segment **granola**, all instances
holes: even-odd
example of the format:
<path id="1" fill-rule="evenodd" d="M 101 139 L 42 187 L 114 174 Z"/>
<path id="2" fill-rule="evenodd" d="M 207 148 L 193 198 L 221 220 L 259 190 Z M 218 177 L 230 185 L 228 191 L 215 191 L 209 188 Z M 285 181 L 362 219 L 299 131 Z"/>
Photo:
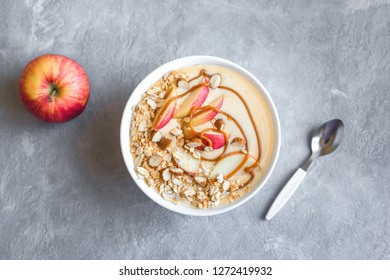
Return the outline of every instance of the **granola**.
<path id="1" fill-rule="evenodd" d="M 248 173 L 251 177 L 245 182 L 240 183 L 240 179 L 232 180 L 230 174 L 216 173 L 216 162 L 207 156 L 221 150 L 220 161 L 231 154 L 225 154 L 228 145 L 237 146 L 242 150 L 230 152 L 240 157 L 238 163 L 247 161 L 249 157 L 247 143 L 245 135 L 229 140 L 230 134 L 224 131 L 226 123 L 232 117 L 214 119 L 215 115 L 220 112 L 224 97 L 215 100 L 205 107 L 198 105 L 186 106 L 186 102 L 196 102 L 189 97 L 178 107 L 176 90 L 179 89 L 183 92 L 198 89 L 200 93 L 217 89 L 221 84 L 222 78 L 220 74 L 209 75 L 203 70 L 198 77 L 190 79 L 184 70 L 178 70 L 167 74 L 155 83 L 143 94 L 139 103 L 132 108 L 133 112 L 131 121 L 130 138 L 130 150 L 134 159 L 135 169 L 139 178 L 143 180 L 166 200 L 176 204 L 181 202 L 185 202 L 202 209 L 218 207 L 224 197 L 228 202 L 239 198 L 241 194 L 239 190 L 249 191 L 251 187 L 249 183 L 253 178 L 253 170 L 258 167 L 260 158 L 244 170 L 251 169 Z M 211 123 L 214 128 L 206 129 L 200 133 L 192 129 L 193 125 L 205 124 L 204 119 Z M 178 120 L 172 125 L 170 121 L 173 117 Z M 194 85 L 195 78 L 198 78 L 198 83 Z M 211 112 L 214 116 L 204 116 Z M 167 130 L 168 122 L 172 126 Z"/>

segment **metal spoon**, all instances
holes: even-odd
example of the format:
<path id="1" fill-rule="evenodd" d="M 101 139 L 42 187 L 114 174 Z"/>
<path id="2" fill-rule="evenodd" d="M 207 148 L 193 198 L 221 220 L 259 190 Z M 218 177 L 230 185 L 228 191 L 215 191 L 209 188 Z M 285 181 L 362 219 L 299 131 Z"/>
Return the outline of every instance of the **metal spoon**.
<path id="1" fill-rule="evenodd" d="M 313 134 L 311 144 L 312 153 L 309 159 L 297 170 L 284 187 L 278 195 L 267 213 L 265 218 L 268 220 L 272 219 L 275 214 L 281 209 L 290 198 L 299 186 L 303 180 L 309 167 L 314 160 L 320 156 L 326 155 L 331 153 L 338 147 L 341 142 L 344 125 L 342 121 L 338 119 L 334 119 L 329 121 L 325 123 Z"/>

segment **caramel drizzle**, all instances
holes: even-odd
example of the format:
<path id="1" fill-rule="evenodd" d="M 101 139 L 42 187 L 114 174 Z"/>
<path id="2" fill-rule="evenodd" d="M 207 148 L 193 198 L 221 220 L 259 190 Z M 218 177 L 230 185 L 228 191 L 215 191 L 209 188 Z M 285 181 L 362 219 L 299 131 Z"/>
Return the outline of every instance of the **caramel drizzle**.
<path id="1" fill-rule="evenodd" d="M 240 151 L 236 151 L 225 154 L 229 143 L 229 135 L 224 131 L 216 129 L 215 127 L 206 129 L 199 132 L 195 130 L 191 124 L 191 120 L 195 117 L 207 111 L 216 111 L 216 112 L 226 116 L 229 121 L 233 121 L 240 131 L 246 141 L 245 146 L 247 152 L 248 150 L 248 143 L 246 135 L 241 126 L 235 118 L 217 107 L 209 106 L 203 107 L 193 107 L 190 112 L 188 126 L 194 136 L 206 141 L 210 147 L 212 144 L 211 140 L 203 134 L 207 132 L 212 131 L 222 133 L 225 138 L 225 143 L 223 151 L 217 157 L 210 159 L 202 156 L 200 159 L 211 162 L 217 162 L 223 159 L 234 155 L 241 154 L 245 155 L 244 159 L 240 163 L 237 167 L 224 177 L 225 180 L 229 179 L 241 169 L 249 159 L 250 155 Z M 246 102 L 240 94 L 232 88 L 224 86 L 219 86 L 218 88 L 229 91 L 236 95 L 244 105 L 256 134 L 256 138 L 258 146 L 258 155 L 254 164 L 244 169 L 245 172 L 250 174 L 250 179 L 240 186 L 242 188 L 249 184 L 254 178 L 254 169 L 260 165 L 261 153 L 261 144 L 259 134 L 252 115 Z M 204 86 L 209 86 L 209 83 L 201 83 L 192 87 L 184 93 L 175 96 L 169 99 L 159 113 L 156 118 L 155 124 L 159 122 L 171 103 L 187 95 L 198 88 Z M 196 77 L 194 77 L 188 81 L 189 83 L 203 76 L 209 78 L 212 76 L 207 74 L 203 68 Z M 166 98 L 174 88 L 171 88 L 164 98 Z M 182 123 L 182 129 L 187 124 Z M 153 129 L 156 130 L 155 126 Z"/>
<path id="2" fill-rule="evenodd" d="M 210 147 L 212 144 L 211 140 L 204 135 L 207 131 L 212 131 L 224 134 L 225 139 L 225 143 L 224 148 L 221 154 L 214 158 L 206 158 L 202 156 L 201 159 L 206 161 L 213 162 L 217 162 L 225 158 L 238 154 L 242 154 L 245 156 L 238 166 L 223 178 L 226 180 L 230 178 L 240 170 L 245 164 L 249 158 L 249 155 L 241 151 L 237 151 L 226 154 L 225 153 L 227 149 L 229 141 L 229 135 L 225 131 L 219 130 L 215 128 L 209 128 L 204 130 L 200 132 L 196 131 L 191 124 L 191 119 L 199 115 L 208 111 L 215 111 L 221 114 L 226 116 L 228 120 L 233 121 L 240 131 L 246 141 L 245 147 L 248 152 L 248 146 L 246 134 L 238 122 L 234 117 L 222 110 L 216 107 L 210 106 L 206 106 L 201 108 L 197 107 L 192 108 L 190 113 L 188 127 L 194 135 L 199 138 L 205 140 Z M 251 175 L 250 179 L 244 183 L 243 187 L 249 184 L 253 180 L 254 176 L 254 168 L 259 165 L 259 160 L 257 160 L 254 165 L 250 166 L 243 170 Z M 183 123 L 182 126 L 186 126 Z M 196 111 L 196 113 L 193 112 Z"/>
<path id="3" fill-rule="evenodd" d="M 164 105 L 158 113 L 155 119 L 154 123 L 153 130 L 157 130 L 156 125 L 156 124 L 160 122 L 162 117 L 167 109 L 170 107 L 171 103 L 183 97 L 184 97 L 190 93 L 194 90 L 200 87 L 204 86 L 208 86 L 208 84 L 206 83 L 201 83 L 192 87 L 187 91 L 179 95 L 177 95 L 169 99 Z M 164 97 L 165 98 L 167 98 L 175 88 L 176 87 L 171 87 L 167 92 Z"/>
<path id="4" fill-rule="evenodd" d="M 241 101 L 245 107 L 251 122 L 252 126 L 255 130 L 256 138 L 258 146 L 258 155 L 256 160 L 254 164 L 244 169 L 244 171 L 251 174 L 251 178 L 250 181 L 252 181 L 254 177 L 254 169 L 258 166 L 260 165 L 261 153 L 261 143 L 257 127 L 256 126 L 252 115 L 249 109 L 248 105 L 240 94 L 236 91 L 235 90 L 225 86 L 219 86 L 219 88 L 227 90 L 235 94 Z"/>
<path id="5" fill-rule="evenodd" d="M 189 83 L 201 77 L 202 76 L 209 78 L 212 76 L 208 74 L 205 72 L 205 69 L 202 69 L 197 76 L 194 77 L 189 80 L 188 79 L 188 83 Z"/>

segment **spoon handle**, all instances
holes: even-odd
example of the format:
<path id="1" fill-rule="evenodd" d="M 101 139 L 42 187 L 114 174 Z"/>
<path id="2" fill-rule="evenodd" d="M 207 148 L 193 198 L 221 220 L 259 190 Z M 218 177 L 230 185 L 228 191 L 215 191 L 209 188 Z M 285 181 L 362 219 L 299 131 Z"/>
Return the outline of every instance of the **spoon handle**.
<path id="1" fill-rule="evenodd" d="M 279 211 L 285 204 L 290 198 L 299 186 L 305 177 L 306 175 L 306 171 L 301 168 L 299 168 L 290 179 L 278 195 L 277 197 L 270 208 L 265 218 L 268 220 L 272 219 L 275 214 L 279 212 Z"/>

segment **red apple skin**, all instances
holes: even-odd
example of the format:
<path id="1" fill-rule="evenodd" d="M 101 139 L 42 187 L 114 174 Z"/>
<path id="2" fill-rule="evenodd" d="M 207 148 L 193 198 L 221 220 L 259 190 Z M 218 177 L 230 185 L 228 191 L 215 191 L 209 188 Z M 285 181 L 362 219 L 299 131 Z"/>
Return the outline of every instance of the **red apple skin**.
<path id="1" fill-rule="evenodd" d="M 162 107 L 159 109 L 156 115 L 154 124 L 153 129 L 157 131 L 161 129 L 167 125 L 172 118 L 174 114 L 176 111 L 177 100 L 175 99 L 174 101 L 167 104 L 167 103 Z M 169 100 L 177 95 L 177 90 L 175 87 L 171 87 L 168 92 L 168 96 L 166 98 L 169 102 Z M 167 108 L 165 107 L 168 106 Z"/>
<path id="2" fill-rule="evenodd" d="M 175 112 L 176 108 L 177 101 L 175 100 L 168 105 L 169 106 L 166 110 L 160 121 L 155 124 L 154 130 L 158 131 L 159 130 L 166 126 L 172 118 Z M 158 114 L 157 117 L 159 116 Z"/>
<path id="3" fill-rule="evenodd" d="M 86 73 L 82 67 L 75 61 L 63 55 L 47 54 L 38 57 L 29 62 L 24 69 L 19 81 L 19 92 L 20 98 L 25 108 L 31 113 L 43 121 L 57 123 L 68 121 L 80 115 L 86 106 L 89 99 L 90 89 L 88 78 Z"/>
<path id="4" fill-rule="evenodd" d="M 206 123 L 211 120 L 216 116 L 218 112 L 214 110 L 211 110 L 204 112 L 194 117 L 193 118 L 191 121 L 191 125 L 195 127 Z M 223 104 L 224 98 L 225 97 L 221 96 L 212 101 L 208 106 L 215 107 L 218 109 L 220 109 L 221 108 Z"/>
<path id="5" fill-rule="evenodd" d="M 216 150 L 225 146 L 226 142 L 226 139 L 224 134 L 223 133 L 215 132 L 207 132 L 202 135 L 206 137 L 212 142 L 211 148 L 212 147 L 215 151 Z M 201 150 L 205 150 L 203 146 L 200 146 L 195 149 Z M 204 145 L 208 145 L 208 142 L 205 140 L 203 140 Z M 230 136 L 228 133 L 227 135 L 228 139 Z"/>

